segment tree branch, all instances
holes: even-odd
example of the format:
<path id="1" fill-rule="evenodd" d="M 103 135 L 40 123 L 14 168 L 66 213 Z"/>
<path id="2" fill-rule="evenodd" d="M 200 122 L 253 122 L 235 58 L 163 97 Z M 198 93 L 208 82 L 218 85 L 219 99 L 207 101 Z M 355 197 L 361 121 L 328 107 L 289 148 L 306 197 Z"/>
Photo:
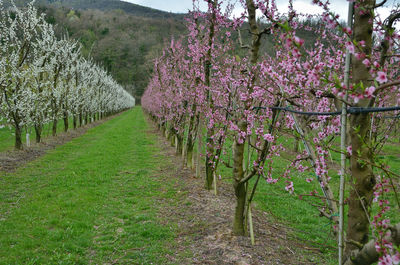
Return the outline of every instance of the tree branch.
<path id="1" fill-rule="evenodd" d="M 238 29 L 239 43 L 241 48 L 251 49 L 249 48 L 252 48 L 248 45 L 244 45 L 243 43 L 240 29 Z"/>
<path id="2" fill-rule="evenodd" d="M 384 0 L 380 3 L 375 5 L 374 8 L 377 8 L 383 6 L 387 1 L 388 0 Z"/>
<path id="3" fill-rule="evenodd" d="M 369 265 L 377 262 L 379 258 L 379 254 L 375 247 L 376 240 L 371 240 L 359 250 L 352 251 L 350 258 L 348 258 L 344 265 Z M 385 240 L 391 243 L 394 245 L 399 246 L 400 244 L 400 222 L 396 226 L 389 228 L 390 233 L 386 234 Z"/>
<path id="4" fill-rule="evenodd" d="M 394 81 L 389 83 L 384 84 L 380 86 L 375 90 L 374 94 L 376 94 L 380 91 L 387 88 L 398 85 L 400 85 L 400 80 L 396 80 L 398 81 Z"/>

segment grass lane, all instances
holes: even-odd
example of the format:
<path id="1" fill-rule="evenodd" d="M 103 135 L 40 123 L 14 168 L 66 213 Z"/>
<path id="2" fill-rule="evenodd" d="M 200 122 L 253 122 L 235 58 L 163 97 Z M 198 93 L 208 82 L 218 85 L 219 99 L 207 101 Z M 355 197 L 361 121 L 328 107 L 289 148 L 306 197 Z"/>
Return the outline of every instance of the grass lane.
<path id="1" fill-rule="evenodd" d="M 135 264 L 163 263 L 172 246 L 166 244 L 175 238 L 174 227 L 160 225 L 160 218 L 157 214 L 161 206 L 158 199 L 173 198 L 175 193 L 172 182 L 148 177 L 164 162 L 155 159 L 154 155 L 158 153 L 155 136 L 146 134 L 147 126 L 140 108 L 135 108 L 110 121 L 90 130 L 84 135 L 68 143 L 53 150 L 43 157 L 12 174 L 0 173 L 0 230 L 0 264 L 102 264 L 106 263 Z M 168 191 L 160 194 L 161 185 Z"/>

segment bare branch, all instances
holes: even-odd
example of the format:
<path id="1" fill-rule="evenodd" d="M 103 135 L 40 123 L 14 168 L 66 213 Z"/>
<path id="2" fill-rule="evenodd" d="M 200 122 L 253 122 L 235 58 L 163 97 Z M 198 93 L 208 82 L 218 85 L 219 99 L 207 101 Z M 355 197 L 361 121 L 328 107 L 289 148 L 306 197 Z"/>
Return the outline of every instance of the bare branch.
<path id="1" fill-rule="evenodd" d="M 387 1 L 388 0 L 384 0 L 380 3 L 375 5 L 374 8 L 377 8 L 383 6 Z"/>

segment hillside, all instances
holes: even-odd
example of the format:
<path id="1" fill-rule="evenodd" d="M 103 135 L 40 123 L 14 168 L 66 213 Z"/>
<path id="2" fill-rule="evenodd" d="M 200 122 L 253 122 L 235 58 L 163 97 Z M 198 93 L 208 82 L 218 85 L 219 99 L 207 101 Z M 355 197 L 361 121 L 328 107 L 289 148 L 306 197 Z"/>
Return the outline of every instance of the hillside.
<path id="1" fill-rule="evenodd" d="M 161 50 L 165 40 L 169 40 L 173 36 L 182 35 L 186 30 L 183 20 L 184 14 L 175 14 L 149 8 L 117 0 L 37 0 L 36 4 L 42 12 L 46 13 L 47 21 L 56 25 L 57 35 L 62 36 L 67 34 L 72 38 L 79 40 L 83 47 L 83 55 L 90 55 L 107 69 L 119 83 L 123 84 L 136 98 L 139 103 L 152 71 L 153 60 Z M 16 0 L 16 4 L 21 6 L 27 4 L 29 0 Z"/>
<path id="2" fill-rule="evenodd" d="M 183 18 L 184 14 L 179 14 L 171 13 L 138 5 L 131 3 L 118 0 L 36 0 L 37 5 L 51 5 L 55 7 L 65 7 L 69 8 L 85 10 L 90 9 L 96 9 L 104 11 L 115 10 L 123 10 L 127 13 L 137 16 L 157 18 L 174 18 L 179 17 Z M 15 2 L 18 4 L 26 4 L 32 0 L 16 0 Z"/>
<path id="3" fill-rule="evenodd" d="M 84 55 L 90 55 L 108 70 L 118 82 L 126 86 L 126 90 L 134 95 L 138 104 L 151 75 L 153 67 L 153 59 L 157 57 L 164 46 L 164 42 L 173 36 L 177 37 L 186 33 L 186 27 L 183 19 L 186 14 L 175 14 L 117 0 L 36 0 L 36 5 L 46 14 L 48 22 L 56 25 L 57 33 L 60 37 L 66 34 L 81 42 Z M 261 52 L 271 53 L 274 48 L 273 41 L 270 36 L 264 36 Z M 248 25 L 244 24 L 242 34 L 245 43 L 250 43 L 251 36 L 247 31 Z M 15 0 L 16 5 L 24 6 L 32 0 Z M 243 54 L 247 52 L 239 47 L 240 42 L 236 41 L 238 54 Z M 312 39 L 316 36 L 303 35 L 300 31 L 300 37 L 307 39 Z M 233 38 L 237 39 L 237 34 L 233 32 Z M 313 43 L 311 40 L 306 43 Z"/>

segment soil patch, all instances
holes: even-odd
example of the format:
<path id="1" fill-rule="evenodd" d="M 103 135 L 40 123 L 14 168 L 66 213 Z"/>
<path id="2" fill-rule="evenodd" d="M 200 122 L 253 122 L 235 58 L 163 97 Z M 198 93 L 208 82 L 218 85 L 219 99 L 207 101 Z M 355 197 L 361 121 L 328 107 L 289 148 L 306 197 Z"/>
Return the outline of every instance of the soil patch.
<path id="1" fill-rule="evenodd" d="M 278 223 L 264 212 L 253 210 L 254 230 L 256 237 L 256 245 L 252 246 L 249 237 L 232 236 L 231 227 L 235 203 L 232 187 L 226 183 L 218 183 L 218 196 L 204 189 L 204 178 L 196 178 L 194 172 L 182 166 L 183 164 L 182 158 L 175 155 L 175 151 L 154 126 L 150 132 L 158 135 L 159 144 L 162 150 L 162 156 L 167 158 L 172 162 L 161 169 L 161 173 L 170 178 L 176 178 L 176 188 L 178 192 L 178 206 L 164 207 L 161 214 L 166 223 L 173 222 L 178 224 L 179 233 L 176 239 L 177 247 L 174 255 L 169 258 L 172 264 L 241 264 L 321 264 L 311 257 L 322 253 L 315 254 L 315 250 L 293 240 L 293 236 L 289 236 L 290 229 Z M 193 253 L 189 258 L 181 253 Z M 168 206 L 167 202 L 161 203 Z"/>

